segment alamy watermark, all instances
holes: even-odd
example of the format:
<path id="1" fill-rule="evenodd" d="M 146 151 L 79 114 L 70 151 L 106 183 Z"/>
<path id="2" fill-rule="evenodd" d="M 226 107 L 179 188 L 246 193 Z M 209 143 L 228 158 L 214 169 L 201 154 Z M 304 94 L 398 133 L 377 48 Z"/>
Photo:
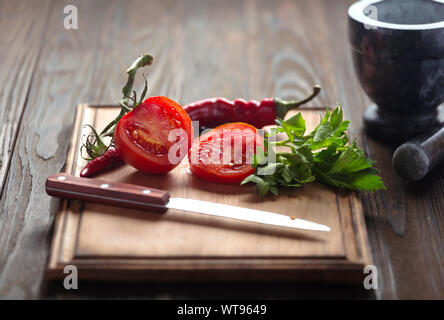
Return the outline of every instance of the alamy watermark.
<path id="1" fill-rule="evenodd" d="M 236 165 L 249 164 L 253 163 L 253 157 L 255 154 L 256 159 L 261 159 L 260 165 L 276 163 L 276 156 L 274 152 L 265 153 L 265 150 L 271 150 L 273 146 L 270 139 L 264 139 L 265 135 L 265 130 L 259 129 L 253 134 L 251 129 L 239 129 L 239 128 L 216 130 L 207 129 L 202 132 L 202 136 L 206 135 L 206 141 L 210 140 L 215 142 L 209 144 L 200 141 L 198 136 L 199 130 L 199 121 L 192 121 L 194 133 L 198 135 L 194 137 L 194 143 L 189 153 L 189 160 L 191 164 L 196 164 L 201 163 L 205 165 Z M 187 132 L 181 128 L 169 130 L 168 141 L 172 143 L 168 150 L 168 160 L 171 164 L 175 165 L 179 164 L 188 152 L 189 141 Z M 275 170 L 268 170 L 262 175 L 273 175 Z M 267 146 L 263 145 L 262 141 L 266 142 Z"/>
<path id="2" fill-rule="evenodd" d="M 64 267 L 63 273 L 68 275 L 64 277 L 63 284 L 63 285 L 66 290 L 77 290 L 78 288 L 78 271 L 76 266 L 72 265 L 68 265 Z"/>
<path id="3" fill-rule="evenodd" d="M 377 7 L 373 5 L 368 5 L 364 10 L 364 14 L 368 17 L 375 20 L 378 20 L 378 11 Z M 370 29 L 377 29 L 377 27 L 372 25 L 364 24 L 364 28 L 369 30 Z"/>
<path id="4" fill-rule="evenodd" d="M 366 265 L 363 271 L 363 273 L 368 275 L 364 278 L 363 284 L 364 288 L 368 290 L 377 290 L 378 288 L 378 271 L 376 266 L 372 265 Z"/>
<path id="5" fill-rule="evenodd" d="M 78 28 L 78 10 L 76 6 L 74 5 L 66 5 L 63 10 L 64 14 L 64 18 L 63 25 L 66 30 L 77 30 Z"/>
<path id="6" fill-rule="evenodd" d="M 78 290 L 78 271 L 76 266 L 72 265 L 68 265 L 64 267 L 63 274 L 67 274 L 63 281 L 63 285 L 66 290 Z M 364 277 L 363 285 L 366 290 L 378 290 L 378 271 L 376 266 L 372 265 L 366 265 L 363 271 L 364 274 L 368 274 Z"/>

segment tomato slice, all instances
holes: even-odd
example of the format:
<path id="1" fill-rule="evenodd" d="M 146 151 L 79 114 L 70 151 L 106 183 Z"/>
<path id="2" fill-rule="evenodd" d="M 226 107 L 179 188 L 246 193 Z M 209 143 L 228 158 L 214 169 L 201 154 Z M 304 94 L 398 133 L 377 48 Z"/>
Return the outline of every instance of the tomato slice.
<path id="1" fill-rule="evenodd" d="M 197 140 L 193 144 L 188 154 L 189 158 L 191 172 L 198 177 L 208 181 L 220 183 L 239 183 L 245 178 L 254 172 L 251 162 L 257 146 L 263 146 L 263 139 L 257 132 L 256 128 L 246 123 L 229 123 L 217 127 L 204 134 Z"/>
<path id="2" fill-rule="evenodd" d="M 114 138 L 114 143 L 117 150 L 125 162 L 138 169 L 144 172 L 157 174 L 166 173 L 175 168 L 186 155 L 190 148 L 192 143 L 192 127 L 190 118 L 182 107 L 171 99 L 164 97 L 150 97 L 138 106 L 121 118 L 116 127 Z"/>

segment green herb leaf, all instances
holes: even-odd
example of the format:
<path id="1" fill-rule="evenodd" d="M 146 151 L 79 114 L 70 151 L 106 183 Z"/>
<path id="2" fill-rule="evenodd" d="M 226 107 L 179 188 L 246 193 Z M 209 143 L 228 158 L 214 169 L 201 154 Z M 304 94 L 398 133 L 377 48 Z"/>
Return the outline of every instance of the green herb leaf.
<path id="1" fill-rule="evenodd" d="M 289 129 L 297 136 L 301 136 L 305 133 L 306 127 L 305 119 L 302 117 L 301 113 L 298 113 L 282 123 Z"/>
<path id="2" fill-rule="evenodd" d="M 277 128 L 272 131 L 272 135 L 279 132 L 287 133 L 288 140 L 275 142 L 275 145 L 286 147 L 290 151 L 284 152 L 277 152 L 271 157 L 266 157 L 275 153 L 273 149 L 257 152 L 253 159 L 253 166 L 256 172 L 243 180 L 242 185 L 249 182 L 256 183 L 259 195 L 264 195 L 270 192 L 274 195 L 278 195 L 278 186 L 289 187 L 299 187 L 306 183 L 312 182 L 316 180 L 335 187 L 354 190 L 373 191 L 386 188 L 373 166 L 375 162 L 371 159 L 366 157 L 362 149 L 358 147 L 354 140 L 350 145 L 346 132 L 350 121 L 343 121 L 343 109 L 339 106 L 332 111 L 327 110 L 317 127 L 305 136 L 306 126 L 305 121 L 300 113 L 286 120 L 276 119 Z M 275 158 L 276 162 L 267 162 L 267 158 Z M 268 137 L 264 143 L 268 146 Z"/>
<path id="3" fill-rule="evenodd" d="M 245 178 L 241 183 L 241 185 L 251 182 L 256 183 L 259 195 L 263 196 L 264 195 L 268 193 L 269 187 L 262 178 L 254 174 L 253 174 Z"/>

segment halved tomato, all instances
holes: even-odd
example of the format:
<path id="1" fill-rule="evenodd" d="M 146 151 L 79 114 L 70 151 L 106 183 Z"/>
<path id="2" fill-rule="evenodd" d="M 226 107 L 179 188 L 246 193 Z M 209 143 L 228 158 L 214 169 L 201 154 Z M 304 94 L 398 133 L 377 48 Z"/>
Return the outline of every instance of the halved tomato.
<path id="1" fill-rule="evenodd" d="M 263 139 L 258 133 L 256 128 L 246 123 L 229 123 L 217 127 L 204 134 L 194 142 L 188 154 L 189 158 L 191 172 L 198 177 L 212 182 L 223 183 L 239 183 L 248 176 L 254 172 L 252 165 L 252 158 L 256 150 L 257 145 L 263 147 Z"/>
<path id="2" fill-rule="evenodd" d="M 114 138 L 114 143 L 117 150 L 125 162 L 138 169 L 144 172 L 157 174 L 166 173 L 175 168 L 186 155 L 192 144 L 192 127 L 190 118 L 182 107 L 171 99 L 164 97 L 150 97 L 138 106 L 121 118 L 116 127 Z"/>

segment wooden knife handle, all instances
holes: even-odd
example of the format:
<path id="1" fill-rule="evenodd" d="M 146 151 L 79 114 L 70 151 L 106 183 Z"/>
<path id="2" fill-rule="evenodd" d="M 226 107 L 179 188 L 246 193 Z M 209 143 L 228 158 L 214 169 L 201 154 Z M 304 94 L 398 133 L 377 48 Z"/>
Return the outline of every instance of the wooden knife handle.
<path id="1" fill-rule="evenodd" d="M 107 182 L 95 179 L 75 177 L 65 173 L 51 175 L 46 182 L 46 192 L 50 195 L 64 198 L 87 201 L 116 206 L 162 212 L 167 210 L 166 204 L 169 202 L 169 193 L 166 191 L 130 184 L 123 183 Z"/>

